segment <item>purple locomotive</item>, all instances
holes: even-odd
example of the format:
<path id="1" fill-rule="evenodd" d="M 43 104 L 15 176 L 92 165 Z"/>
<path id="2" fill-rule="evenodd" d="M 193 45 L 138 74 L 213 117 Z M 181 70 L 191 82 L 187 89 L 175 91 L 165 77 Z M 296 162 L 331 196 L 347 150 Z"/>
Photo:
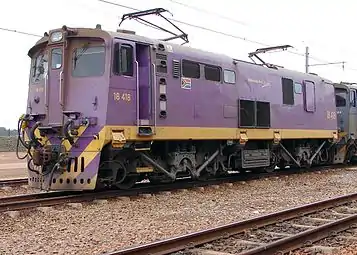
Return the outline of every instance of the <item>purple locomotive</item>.
<path id="1" fill-rule="evenodd" d="M 308 167 L 315 165 L 342 163 L 353 156 L 354 135 L 348 129 L 348 116 L 342 131 L 336 108 L 336 85 L 346 89 L 345 102 L 348 108 L 339 109 L 348 115 L 350 87 L 342 84 L 335 84 L 316 75 L 291 71 L 269 64 L 255 64 L 192 48 L 136 35 L 130 31 L 107 32 L 99 28 L 69 28 L 65 26 L 45 34 L 29 51 L 32 61 L 29 85 L 27 113 L 19 120 L 19 127 L 24 137 L 19 139 L 28 149 L 28 170 L 30 186 L 48 190 L 89 190 L 101 187 L 114 186 L 121 189 L 131 188 L 136 182 L 146 179 L 153 183 L 172 182 L 179 178 L 186 177 L 203 180 L 227 174 L 233 171 L 258 170 L 272 171 L 277 167 L 293 166 Z M 184 33 L 181 38 L 188 38 Z"/>

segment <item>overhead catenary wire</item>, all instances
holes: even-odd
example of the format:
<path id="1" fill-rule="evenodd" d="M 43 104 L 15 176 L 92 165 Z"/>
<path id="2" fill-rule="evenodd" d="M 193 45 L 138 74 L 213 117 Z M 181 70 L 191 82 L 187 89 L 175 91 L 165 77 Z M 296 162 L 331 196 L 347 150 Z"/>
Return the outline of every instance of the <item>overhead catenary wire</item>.
<path id="1" fill-rule="evenodd" d="M 206 10 L 195 6 L 183 3 L 178 1 L 172 0 L 167 0 L 175 4 L 180 5 L 187 8 L 192 9 L 199 12 L 209 14 L 207 15 L 212 15 L 225 20 L 238 24 L 244 26 L 250 26 L 246 22 L 240 21 L 218 13 L 211 11 Z"/>
<path id="2" fill-rule="evenodd" d="M 235 19 L 233 19 L 227 16 L 222 15 L 216 12 L 206 10 L 192 5 L 186 4 L 176 0 L 166 0 L 168 1 L 175 4 L 180 5 L 186 8 L 194 10 L 198 12 L 204 13 L 215 16 L 228 21 L 241 25 L 245 26 L 249 26 L 249 24 L 245 22 L 239 21 Z M 323 63 L 320 65 L 327 65 L 331 64 L 342 63 L 343 67 L 343 69 L 345 69 L 353 71 L 357 71 L 357 69 L 353 68 L 345 67 L 346 61 L 335 62 L 331 62 L 326 60 L 323 60 L 319 58 L 313 57 L 309 54 L 309 58 L 321 63 Z M 287 51 L 290 53 L 306 57 L 306 55 L 302 53 L 300 54 L 295 52 Z M 312 66 L 316 66 L 321 64 L 316 64 L 314 65 L 309 65 Z"/>
<path id="3" fill-rule="evenodd" d="M 176 19 L 172 18 L 166 18 L 172 21 L 191 27 L 205 31 L 217 34 L 244 41 L 248 43 L 251 43 L 266 47 L 270 47 L 271 45 L 244 37 L 224 32 L 194 24 Z M 245 25 L 244 23 L 216 13 L 207 11 L 200 8 L 185 4 L 173 0 L 169 0 L 169 1 L 186 6 L 184 7 L 195 9 L 196 11 L 208 13 L 212 15 L 218 15 L 222 18 L 238 23 Z M 115 2 L 104 0 L 97 0 L 97 1 L 108 4 L 116 6 L 135 11 L 141 11 L 141 10 L 133 7 Z M 37 34 L 17 30 L 8 28 L 0 27 L 0 30 L 17 33 L 30 36 L 37 37 L 43 37 Z M 321 63 L 329 63 L 330 61 L 323 60 L 310 55 L 309 54 L 309 58 Z M 288 53 L 303 57 L 305 57 L 305 53 L 298 52 L 289 50 L 286 50 Z M 357 69 L 346 67 L 344 68 L 352 71 L 357 71 Z"/>
<path id="4" fill-rule="evenodd" d="M 176 19 L 172 18 L 167 18 L 168 20 L 181 24 L 198 29 L 217 34 L 244 41 L 248 43 L 253 43 L 262 46 L 267 47 L 272 46 L 265 43 L 254 40 L 249 39 L 245 37 L 240 36 L 209 28 L 194 24 Z M 108 4 L 120 7 L 134 11 L 143 11 L 139 9 L 134 7 L 119 3 L 106 0 L 97 0 L 97 1 Z M 332 61 L 323 60 L 314 56 L 313 57 L 310 53 L 309 58 L 318 62 L 326 64 Z M 206 12 L 208 11 L 202 10 L 204 9 L 194 7 L 189 5 L 183 4 L 177 1 L 169 0 L 169 1 L 178 3 L 189 8 L 193 8 L 201 12 Z M 303 57 L 305 57 L 305 53 L 298 52 L 289 50 L 286 50 L 288 53 Z M 355 71 L 357 71 L 357 69 L 350 68 L 346 67 L 343 68 L 345 69 Z M 219 15 L 223 17 L 222 18 L 228 19 L 230 18 L 225 16 Z M 239 24 L 239 21 L 234 20 L 234 22 L 238 22 Z M 212 14 L 213 12 L 208 12 Z"/>
<path id="5" fill-rule="evenodd" d="M 169 20 L 185 25 L 195 28 L 214 33 L 233 38 L 233 39 L 237 39 L 242 40 L 249 43 L 253 43 L 262 46 L 267 47 L 272 46 L 258 41 L 248 39 L 248 38 L 243 37 L 216 30 L 201 26 L 193 24 L 183 21 L 172 18 L 168 18 Z M 141 10 L 130 6 L 113 2 L 105 0 L 97 0 L 97 1 L 113 5 L 127 9 L 135 11 L 141 11 Z M 20 31 L 14 29 L 4 28 L 0 28 L 0 30 L 11 32 L 37 37 L 42 37 L 41 35 Z M 306 55 L 303 53 L 296 52 L 288 50 L 287 50 L 287 52 L 293 54 L 304 57 Z M 310 58 L 316 61 L 321 62 L 325 62 L 327 63 L 328 61 L 323 60 L 315 58 L 310 55 Z"/>
<path id="6" fill-rule="evenodd" d="M 41 37 L 39 38 L 43 37 L 43 36 L 27 32 L 20 31 L 18 30 L 12 29 L 1 27 L 0 26 L 0 30 L 10 32 L 17 33 L 30 36 L 37 37 Z"/>
<path id="7" fill-rule="evenodd" d="M 245 41 L 249 43 L 253 43 L 262 46 L 267 47 L 272 46 L 258 41 L 252 40 L 248 38 L 224 32 L 212 29 L 198 25 L 192 24 L 187 22 L 172 18 L 167 18 L 168 20 L 181 24 L 206 31 L 233 38 Z M 97 0 L 97 1 L 113 5 L 127 9 L 135 11 L 142 11 L 142 10 L 126 5 L 113 2 L 105 0 Z M 296 52 L 291 51 L 287 51 L 290 53 L 302 56 L 305 54 Z"/>
<path id="8" fill-rule="evenodd" d="M 249 26 L 249 24 L 244 22 L 233 19 L 227 16 L 222 15 L 216 12 L 210 11 L 191 5 L 180 2 L 176 0 L 166 0 L 168 1 L 178 5 L 180 5 L 186 8 L 194 10 L 198 12 L 199 12 L 215 16 L 228 21 L 231 22 L 241 25 L 245 26 Z M 310 58 L 319 62 L 324 62 L 325 64 L 329 63 L 329 61 L 320 59 L 319 58 L 313 57 L 310 56 Z M 288 51 L 289 53 L 296 54 L 301 56 L 305 56 L 305 54 L 304 53 L 300 53 Z M 270 46 L 263 43 L 261 43 L 261 45 L 268 46 Z"/>

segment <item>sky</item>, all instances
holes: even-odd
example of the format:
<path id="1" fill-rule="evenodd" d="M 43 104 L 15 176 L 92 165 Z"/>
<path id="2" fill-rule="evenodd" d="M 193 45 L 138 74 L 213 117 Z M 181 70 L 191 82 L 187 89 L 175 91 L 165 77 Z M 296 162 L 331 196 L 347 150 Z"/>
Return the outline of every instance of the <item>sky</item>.
<path id="1" fill-rule="evenodd" d="M 223 0 L 219 1 L 189 0 L 133 0 L 129 1 L 117 0 L 107 0 L 111 2 L 142 10 L 152 8 L 162 7 L 170 11 L 173 16 L 168 13 L 163 15 L 182 22 L 174 22 L 188 34 L 189 42 L 188 46 L 218 53 L 225 54 L 238 59 L 249 60 L 248 53 L 262 47 L 290 44 L 294 47 L 287 52 L 277 52 L 262 55 L 267 62 L 281 65 L 287 68 L 303 72 L 305 71 L 305 47 L 308 46 L 310 51 L 310 64 L 322 64 L 345 61 L 343 70 L 342 64 L 311 66 L 309 71 L 336 82 L 345 81 L 353 82 L 357 81 L 356 39 L 353 24 L 357 24 L 357 18 L 355 14 L 356 4 L 350 0 L 330 1 L 298 1 L 274 0 L 267 1 L 259 0 Z M 60 1 L 48 0 L 13 0 L 3 2 L 0 11 L 0 36 L 1 40 L 0 55 L 2 60 L 0 64 L 2 89 L 0 95 L 0 125 L 9 128 L 17 128 L 17 118 L 26 111 L 26 107 L 30 66 L 30 59 L 27 55 L 28 51 L 39 38 L 2 30 L 7 29 L 20 31 L 40 35 L 47 31 L 66 25 L 70 27 L 89 27 L 93 28 L 98 24 L 102 24 L 102 29 L 115 31 L 118 27 L 122 15 L 133 10 L 106 3 L 100 0 L 64 0 Z M 133 20 L 126 20 L 120 28 L 134 30 L 138 34 L 154 38 L 162 38 L 164 34 L 143 25 Z M 147 18 L 151 21 L 155 21 L 171 29 L 170 25 L 153 18 Z"/>

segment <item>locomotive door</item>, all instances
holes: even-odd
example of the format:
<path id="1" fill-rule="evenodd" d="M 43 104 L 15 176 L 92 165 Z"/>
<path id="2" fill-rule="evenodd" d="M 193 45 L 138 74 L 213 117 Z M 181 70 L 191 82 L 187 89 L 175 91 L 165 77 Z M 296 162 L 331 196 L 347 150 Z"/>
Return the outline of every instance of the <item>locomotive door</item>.
<path id="1" fill-rule="evenodd" d="M 127 125 L 135 124 L 137 128 L 137 134 L 143 136 L 149 136 L 153 134 L 152 126 L 155 125 L 153 108 L 154 85 L 155 81 L 153 73 L 155 69 L 151 57 L 151 45 L 135 42 L 116 39 L 114 41 L 114 50 L 115 54 L 113 71 L 114 70 L 115 74 L 112 79 L 112 83 L 110 86 L 119 111 L 126 113 L 130 112 L 135 114 L 123 114 L 120 119 L 121 123 Z M 131 94 L 130 98 L 126 98 L 127 93 Z M 130 101 L 130 103 L 125 103 L 125 101 Z"/>
<path id="2" fill-rule="evenodd" d="M 152 88 L 155 88 L 154 79 L 151 77 L 155 77 L 155 73 L 154 66 L 151 61 L 151 55 L 150 46 L 142 44 L 136 43 L 135 51 L 136 79 L 137 106 L 137 121 L 138 131 L 139 135 L 151 135 L 152 133 L 151 129 L 144 128 L 155 124 L 152 118 L 156 114 L 152 112 Z"/>
<path id="3" fill-rule="evenodd" d="M 45 89 L 48 97 L 47 101 L 48 107 L 48 117 L 49 125 L 53 126 L 57 125 L 61 125 L 63 120 L 62 114 L 63 106 L 62 102 L 63 68 L 63 46 L 55 46 L 49 48 L 50 62 L 48 69 L 48 75 L 46 80 Z"/>
<path id="4" fill-rule="evenodd" d="M 31 68 L 31 75 L 29 79 L 29 92 L 27 106 L 27 113 L 36 114 L 47 114 L 47 98 L 45 87 L 47 86 L 48 74 L 48 51 L 43 49 L 38 52 L 32 57 Z"/>
<path id="5" fill-rule="evenodd" d="M 356 135 L 357 133 L 357 101 L 356 92 L 357 92 L 355 88 L 350 88 L 350 98 L 349 117 L 349 133 Z"/>

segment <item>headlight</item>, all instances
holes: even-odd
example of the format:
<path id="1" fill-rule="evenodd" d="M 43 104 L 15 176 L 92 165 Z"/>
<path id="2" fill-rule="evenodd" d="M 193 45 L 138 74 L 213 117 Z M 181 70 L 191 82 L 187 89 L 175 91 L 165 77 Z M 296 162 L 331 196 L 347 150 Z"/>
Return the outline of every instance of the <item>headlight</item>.
<path id="1" fill-rule="evenodd" d="M 52 33 L 50 38 L 51 40 L 51 42 L 58 42 L 62 40 L 63 36 L 62 32 L 55 32 L 53 33 Z"/>

